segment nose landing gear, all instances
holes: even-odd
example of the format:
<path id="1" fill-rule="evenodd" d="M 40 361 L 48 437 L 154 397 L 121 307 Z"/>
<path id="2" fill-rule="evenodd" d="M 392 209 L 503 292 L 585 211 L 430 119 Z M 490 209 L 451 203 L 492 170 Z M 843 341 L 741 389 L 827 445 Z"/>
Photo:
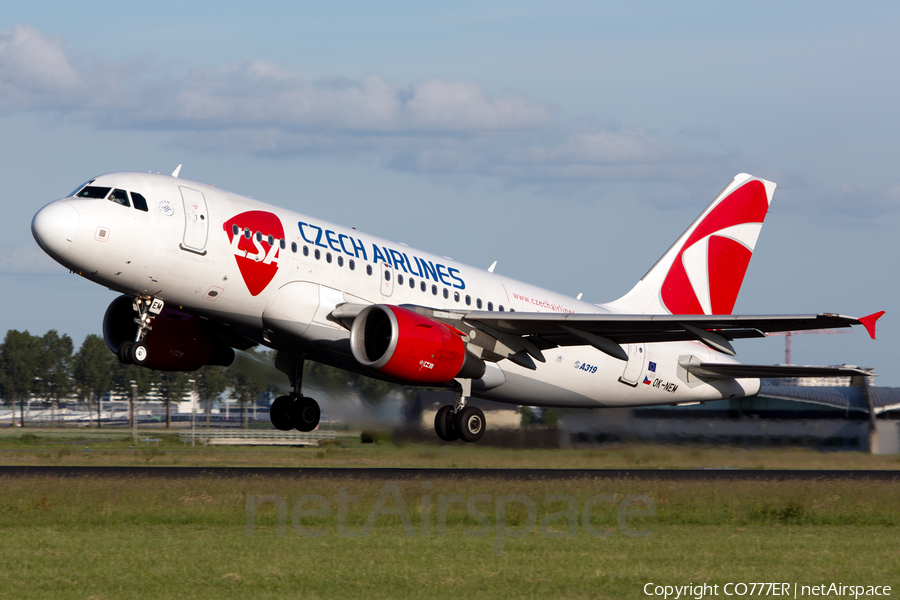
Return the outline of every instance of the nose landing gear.
<path id="1" fill-rule="evenodd" d="M 133 301 L 133 307 L 138 316 L 134 320 L 138 327 L 134 341 L 123 342 L 119 347 L 117 355 L 122 364 L 135 364 L 139 366 L 144 366 L 149 358 L 149 350 L 144 340 L 148 332 L 152 330 L 151 321 L 164 309 L 164 301 L 157 298 L 148 298 L 136 296 Z"/>

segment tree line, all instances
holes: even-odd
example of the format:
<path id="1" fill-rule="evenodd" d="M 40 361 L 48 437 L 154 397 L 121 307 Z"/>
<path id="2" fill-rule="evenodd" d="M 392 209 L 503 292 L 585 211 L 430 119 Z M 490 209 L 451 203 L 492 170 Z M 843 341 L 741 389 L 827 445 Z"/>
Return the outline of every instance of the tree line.
<path id="1" fill-rule="evenodd" d="M 157 371 L 120 363 L 99 335 L 89 334 L 77 351 L 68 335 L 51 330 L 42 336 L 33 335 L 26 331 L 9 330 L 0 346 L 0 396 L 5 404 L 12 406 L 15 419 L 15 403 L 20 405 L 19 423 L 24 427 L 24 406 L 29 399 L 36 399 L 50 405 L 52 426 L 56 426 L 56 413 L 60 405 L 73 399 L 87 403 L 92 426 L 97 411 L 96 425 L 100 427 L 100 399 L 109 392 L 133 400 L 144 400 L 153 390 L 166 406 L 166 428 L 171 426 L 171 402 L 180 400 L 194 385 L 201 401 L 205 401 L 207 424 L 209 423 L 210 403 L 227 390 L 231 398 L 239 402 L 242 409 L 242 420 L 246 426 L 247 413 L 246 406 L 265 390 L 265 385 L 252 377 L 216 366 L 206 366 L 192 373 Z"/>

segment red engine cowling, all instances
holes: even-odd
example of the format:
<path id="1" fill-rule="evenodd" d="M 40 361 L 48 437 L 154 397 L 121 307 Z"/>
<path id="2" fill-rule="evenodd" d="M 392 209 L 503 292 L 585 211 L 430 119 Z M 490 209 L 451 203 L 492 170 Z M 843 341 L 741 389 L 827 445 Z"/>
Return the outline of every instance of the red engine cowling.
<path id="1" fill-rule="evenodd" d="M 467 352 L 460 332 L 447 325 L 404 308 L 391 305 L 370 305 L 362 310 L 353 322 L 350 338 L 352 353 L 358 362 L 369 368 L 404 382 L 420 384 L 437 384 L 448 383 L 457 377 L 478 378 L 484 375 L 485 367 L 482 361 Z"/>
<path id="2" fill-rule="evenodd" d="M 205 365 L 229 365 L 234 359 L 234 349 L 218 342 L 213 328 L 209 322 L 189 314 L 165 307 L 152 321 L 152 329 L 144 339 L 148 352 L 148 359 L 143 366 L 147 368 L 164 371 L 194 371 Z M 134 319 L 138 316 L 132 305 L 132 299 L 127 296 L 121 296 L 110 304 L 104 317 L 103 334 L 108 347 L 116 354 L 122 343 L 134 341 L 137 329 Z"/>

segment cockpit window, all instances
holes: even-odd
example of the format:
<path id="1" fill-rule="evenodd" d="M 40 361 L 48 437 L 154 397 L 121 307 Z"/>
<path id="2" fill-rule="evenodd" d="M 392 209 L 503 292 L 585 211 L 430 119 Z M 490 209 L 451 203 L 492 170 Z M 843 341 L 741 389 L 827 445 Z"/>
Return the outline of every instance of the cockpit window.
<path id="1" fill-rule="evenodd" d="M 109 195 L 109 200 L 116 203 L 126 207 L 130 207 L 130 203 L 128 197 L 127 191 L 120 189 L 116 189 Z"/>
<path id="2" fill-rule="evenodd" d="M 76 193 L 76 197 L 83 198 L 89 198 L 100 199 L 105 198 L 110 191 L 111 188 L 107 187 L 89 186 L 84 187 L 80 192 Z"/>
<path id="3" fill-rule="evenodd" d="M 135 208 L 144 212 L 148 212 L 148 205 L 146 199 L 140 194 L 131 191 L 132 200 Z"/>
<path id="4" fill-rule="evenodd" d="M 78 192 L 82 190 L 85 186 L 89 185 L 95 181 L 94 179 L 91 180 L 84 183 L 83 183 L 70 193 L 67 197 L 75 197 Z"/>

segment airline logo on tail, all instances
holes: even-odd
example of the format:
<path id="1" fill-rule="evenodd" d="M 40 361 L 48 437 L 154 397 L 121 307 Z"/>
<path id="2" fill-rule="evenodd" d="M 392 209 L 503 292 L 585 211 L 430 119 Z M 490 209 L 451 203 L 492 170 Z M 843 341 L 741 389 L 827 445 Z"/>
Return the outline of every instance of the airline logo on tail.
<path id="1" fill-rule="evenodd" d="M 660 289 L 662 303 L 671 314 L 731 314 L 756 242 L 768 209 L 767 191 L 760 180 L 752 180 L 733 190 L 704 216 L 692 231 L 675 258 Z"/>
<path id="2" fill-rule="evenodd" d="M 275 276 L 278 270 L 281 246 L 281 242 L 284 238 L 284 231 L 280 219 L 272 213 L 263 211 L 249 211 L 237 215 L 224 224 L 239 271 L 251 295 L 256 296 L 266 288 Z"/>

